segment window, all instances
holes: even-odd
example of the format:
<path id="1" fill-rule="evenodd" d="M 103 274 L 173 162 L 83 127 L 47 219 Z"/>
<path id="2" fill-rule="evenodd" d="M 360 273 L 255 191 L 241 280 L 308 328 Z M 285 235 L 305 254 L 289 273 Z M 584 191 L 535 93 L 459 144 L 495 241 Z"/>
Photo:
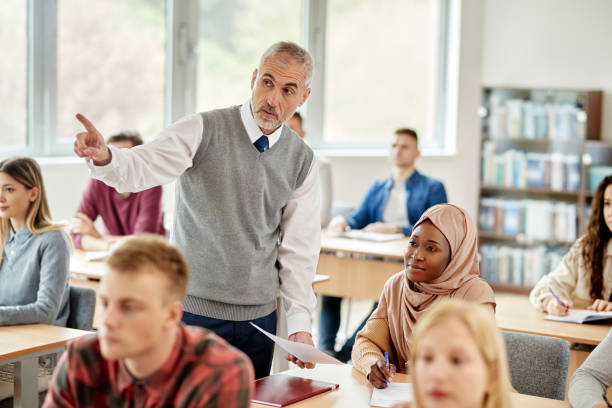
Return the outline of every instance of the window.
<path id="1" fill-rule="evenodd" d="M 200 0 L 198 51 L 196 111 L 204 111 L 243 103 L 250 95 L 250 81 L 253 70 L 258 67 L 260 57 L 266 47 L 280 40 L 286 40 L 300 43 L 301 25 L 301 1 L 271 0 L 264 3 L 253 0 Z"/>
<path id="2" fill-rule="evenodd" d="M 77 111 L 88 117 L 106 137 L 124 130 L 137 130 L 144 137 L 152 136 L 164 127 L 165 50 L 165 15 L 164 0 L 107 1 L 99 0 L 58 0 L 57 57 L 57 141 L 71 144 L 76 133 L 82 131 L 82 127 L 75 117 Z"/>
<path id="3" fill-rule="evenodd" d="M 27 2 L 22 0 L 4 0 L 0 9 L 0 47 L 3 55 L 0 61 L 0 99 L 2 103 L 2 110 L 0 117 L 1 150 L 18 150 L 25 149 L 27 130 Z"/>
<path id="4" fill-rule="evenodd" d="M 386 0 L 380 1 L 356 0 L 327 0 L 324 51 L 324 75 L 322 107 L 309 106 L 309 110 L 322 109 L 321 135 L 314 141 L 315 147 L 330 148 L 344 148 L 387 147 L 394 130 L 400 127 L 411 127 L 418 131 L 421 149 L 425 151 L 443 150 L 445 141 L 444 129 L 433 125 L 444 119 L 443 93 L 438 99 L 439 92 L 444 89 L 445 40 L 443 22 L 444 0 Z"/>

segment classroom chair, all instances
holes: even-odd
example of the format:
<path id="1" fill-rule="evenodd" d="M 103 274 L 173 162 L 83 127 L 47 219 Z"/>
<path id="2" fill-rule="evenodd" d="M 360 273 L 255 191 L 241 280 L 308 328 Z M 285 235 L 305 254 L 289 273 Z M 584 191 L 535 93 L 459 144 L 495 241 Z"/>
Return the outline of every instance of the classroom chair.
<path id="1" fill-rule="evenodd" d="M 570 352 L 568 342 L 558 338 L 504 331 L 503 334 L 506 344 L 512 387 L 513 386 L 519 393 L 559 400 L 564 400 Z"/>
<path id="2" fill-rule="evenodd" d="M 71 285 L 69 295 L 70 309 L 70 313 L 68 318 L 67 327 L 77 329 L 91 331 L 92 329 L 94 315 L 96 302 L 96 294 L 94 289 L 82 286 Z"/>
<path id="3" fill-rule="evenodd" d="M 96 294 L 94 289 L 81 286 L 75 286 L 71 285 L 69 291 L 70 313 L 68 318 L 67 327 L 76 329 L 92 331 L 92 329 L 96 300 Z M 0 408 L 13 408 L 13 399 L 12 368 L 5 366 L 0 369 Z M 39 402 L 41 406 L 46 394 L 47 387 L 52 375 L 51 370 L 47 369 L 40 369 L 38 381 L 39 381 Z"/>

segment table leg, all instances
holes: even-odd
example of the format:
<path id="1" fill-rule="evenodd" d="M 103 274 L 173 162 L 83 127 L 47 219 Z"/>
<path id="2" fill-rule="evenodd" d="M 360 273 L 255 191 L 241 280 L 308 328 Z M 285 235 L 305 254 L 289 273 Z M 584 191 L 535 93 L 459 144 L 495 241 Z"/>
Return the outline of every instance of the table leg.
<path id="1" fill-rule="evenodd" d="M 38 395 L 38 357 L 33 358 L 28 358 L 15 363 L 14 382 L 14 406 L 18 408 L 36 408 L 39 406 Z"/>

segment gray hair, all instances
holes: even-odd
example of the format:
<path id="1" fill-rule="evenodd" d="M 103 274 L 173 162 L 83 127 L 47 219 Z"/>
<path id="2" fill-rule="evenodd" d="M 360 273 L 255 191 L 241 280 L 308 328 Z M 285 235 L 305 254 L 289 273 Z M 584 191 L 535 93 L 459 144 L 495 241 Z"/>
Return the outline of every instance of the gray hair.
<path id="1" fill-rule="evenodd" d="M 285 41 L 281 41 L 270 46 L 263 54 L 260 60 L 260 67 L 266 58 L 283 54 L 291 58 L 292 58 L 303 66 L 306 72 L 305 84 L 307 88 L 310 86 L 314 68 L 314 62 L 310 53 L 299 45 L 292 42 Z"/>

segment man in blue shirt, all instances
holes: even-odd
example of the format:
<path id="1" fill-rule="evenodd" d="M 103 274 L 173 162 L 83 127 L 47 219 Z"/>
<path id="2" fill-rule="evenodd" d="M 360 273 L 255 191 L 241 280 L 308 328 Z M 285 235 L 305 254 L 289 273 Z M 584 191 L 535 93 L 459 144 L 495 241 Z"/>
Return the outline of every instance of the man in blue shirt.
<path id="1" fill-rule="evenodd" d="M 365 231 L 383 233 L 402 233 L 407 236 L 411 234 L 413 225 L 428 208 L 434 205 L 448 202 L 444 185 L 439 181 L 419 173 L 415 167 L 415 162 L 419 155 L 417 133 L 408 127 L 396 130 L 390 150 L 390 159 L 393 165 L 391 178 L 374 182 L 367 192 L 361 205 L 347 218 L 338 215 L 332 219 L 328 227 L 330 232 L 340 232 L 352 229 L 361 229 Z M 367 317 L 338 353 L 334 352 L 335 338 L 340 322 L 340 310 L 341 298 L 323 296 L 319 327 L 320 337 L 319 348 L 328 352 L 345 362 L 349 361 L 356 334 L 367 321 Z"/>

